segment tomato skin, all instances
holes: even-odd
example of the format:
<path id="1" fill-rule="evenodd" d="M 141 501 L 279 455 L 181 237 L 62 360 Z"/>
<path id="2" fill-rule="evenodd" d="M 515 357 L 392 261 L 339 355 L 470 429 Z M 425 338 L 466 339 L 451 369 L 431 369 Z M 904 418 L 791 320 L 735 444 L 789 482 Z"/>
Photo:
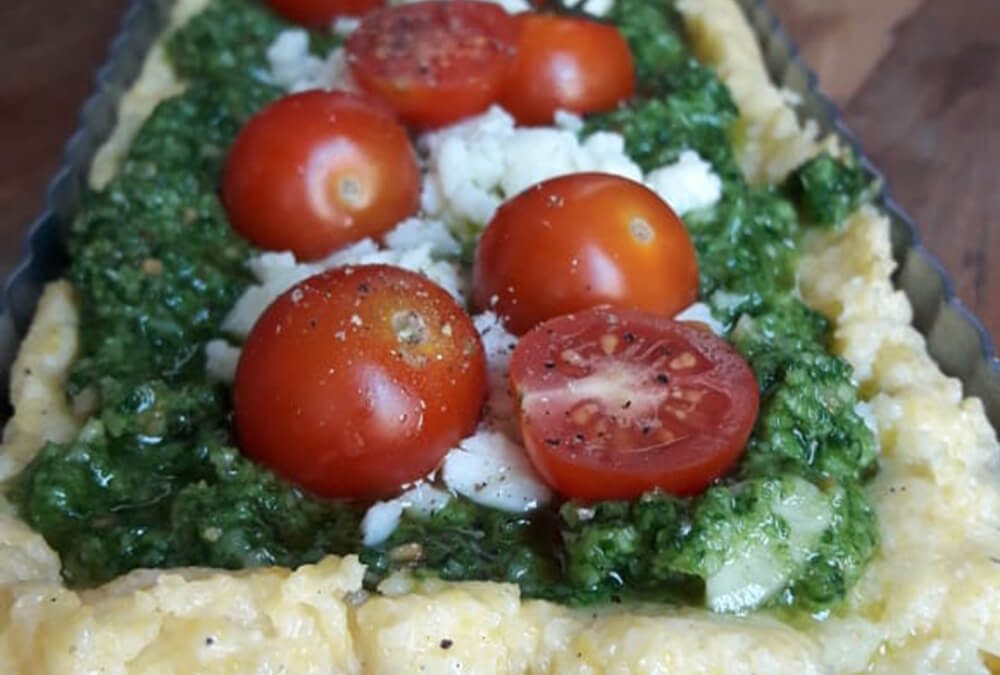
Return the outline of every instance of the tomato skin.
<path id="1" fill-rule="evenodd" d="M 600 307 L 546 321 L 521 339 L 511 360 L 511 386 L 518 404 L 519 420 L 529 458 L 548 484 L 565 497 L 584 500 L 631 499 L 656 488 L 678 495 L 697 494 L 729 469 L 741 455 L 760 408 L 758 386 L 750 366 L 726 342 L 708 331 L 639 311 Z"/>
<path id="2" fill-rule="evenodd" d="M 421 128 L 431 128 L 451 123 L 484 110 L 495 101 L 510 71 L 516 52 L 518 29 L 516 20 L 495 4 L 468 0 L 429 0 L 374 11 L 363 17 L 360 27 L 350 35 L 346 43 L 346 53 L 353 77 L 364 90 L 384 100 L 407 122 Z"/>
<path id="3" fill-rule="evenodd" d="M 698 273 L 694 247 L 678 216 L 653 192 L 639 183 L 608 174 L 582 173 L 549 179 L 526 190 L 501 206 L 483 234 L 477 250 L 474 273 L 474 301 L 479 307 L 492 309 L 503 318 L 508 329 L 518 334 L 549 318 L 603 304 L 636 308 L 670 317 L 697 299 Z"/>
<path id="4" fill-rule="evenodd" d="M 390 265 L 340 267 L 309 278 L 280 296 L 259 319 L 246 342 L 238 365 L 234 389 L 235 424 L 241 450 L 288 479 L 321 496 L 332 498 L 379 498 L 396 493 L 401 485 L 421 478 L 437 467 L 446 452 L 475 428 L 486 393 L 485 359 L 481 342 L 471 320 L 447 292 L 420 275 Z"/>
<path id="5" fill-rule="evenodd" d="M 269 250 L 292 250 L 299 259 L 317 259 L 346 244 L 367 237 L 377 237 L 414 212 L 419 203 L 420 175 L 417 159 L 406 131 L 382 105 L 347 92 L 310 91 L 282 98 L 253 117 L 240 132 L 227 158 L 222 181 L 222 200 L 234 229 L 257 246 Z"/>
<path id="6" fill-rule="evenodd" d="M 555 110 L 562 109 L 582 114 L 609 110 L 633 95 L 636 82 L 634 61 L 627 42 L 614 26 L 583 18 L 530 13 L 518 15 L 521 33 L 514 69 L 501 94 L 500 103 L 520 123 L 526 125 L 552 124 Z"/>
<path id="7" fill-rule="evenodd" d="M 385 5 L 384 0 L 265 0 L 272 10 L 289 20 L 301 25 L 316 28 L 328 28 L 335 18 L 343 16 L 359 16 L 370 10 Z"/>

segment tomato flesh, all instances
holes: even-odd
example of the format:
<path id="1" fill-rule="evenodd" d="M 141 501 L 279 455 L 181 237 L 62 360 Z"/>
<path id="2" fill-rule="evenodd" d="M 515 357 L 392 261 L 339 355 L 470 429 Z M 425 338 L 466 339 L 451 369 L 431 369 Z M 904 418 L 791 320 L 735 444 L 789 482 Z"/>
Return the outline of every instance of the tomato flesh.
<path id="1" fill-rule="evenodd" d="M 670 317 L 697 299 L 698 271 L 694 247 L 681 221 L 664 201 L 642 184 L 609 174 L 581 173 L 550 179 L 530 188 L 501 206 L 484 232 L 477 250 L 474 273 L 474 300 L 480 308 L 495 310 L 510 331 L 521 334 L 545 319 L 603 304 L 636 308 Z"/>
<path id="2" fill-rule="evenodd" d="M 475 428 L 486 391 L 485 359 L 481 342 L 469 317 L 447 292 L 421 275 L 391 266 L 373 265 L 337 268 L 309 278 L 280 296 L 259 319 L 245 344 L 238 366 L 234 389 L 235 424 L 241 451 L 292 481 L 321 496 L 333 498 L 376 498 L 391 495 L 403 485 L 423 477 L 436 468 L 447 451 Z"/>
<path id="3" fill-rule="evenodd" d="M 359 16 L 374 8 L 384 6 L 384 0 L 266 0 L 268 5 L 277 13 L 298 24 L 315 28 L 328 28 L 335 18 L 343 16 Z"/>
<path id="4" fill-rule="evenodd" d="M 419 200 L 420 174 L 415 153 L 406 131 L 382 105 L 345 92 L 310 91 L 282 98 L 251 119 L 241 130 L 227 158 L 222 181 L 222 199 L 234 229 L 260 248 L 293 251 L 299 259 L 317 259 L 352 241 L 380 235 L 416 210 Z"/>
<path id="5" fill-rule="evenodd" d="M 551 124 L 555 110 L 562 109 L 582 114 L 612 109 L 621 102 L 631 97 L 635 89 L 635 67 L 629 46 L 616 27 L 585 18 L 527 13 L 518 16 L 521 29 L 517 58 L 511 75 L 501 94 L 500 103 L 523 125 Z"/>
<path id="6" fill-rule="evenodd" d="M 347 58 L 354 78 L 362 88 L 387 102 L 407 122 L 423 128 L 444 125 L 485 110 L 496 98 L 509 73 L 516 52 L 518 29 L 515 20 L 496 4 L 467 0 L 432 0 L 377 10 L 365 16 L 358 29 L 351 34 L 346 43 Z"/>
<path id="7" fill-rule="evenodd" d="M 656 488 L 679 495 L 695 495 L 728 470 L 741 454 L 755 422 L 759 404 L 758 386 L 750 366 L 723 340 L 706 331 L 644 312 L 600 307 L 546 321 L 523 337 L 514 351 L 511 364 L 511 386 L 519 405 L 519 421 L 529 456 L 540 474 L 562 496 L 584 500 L 629 499 Z"/>

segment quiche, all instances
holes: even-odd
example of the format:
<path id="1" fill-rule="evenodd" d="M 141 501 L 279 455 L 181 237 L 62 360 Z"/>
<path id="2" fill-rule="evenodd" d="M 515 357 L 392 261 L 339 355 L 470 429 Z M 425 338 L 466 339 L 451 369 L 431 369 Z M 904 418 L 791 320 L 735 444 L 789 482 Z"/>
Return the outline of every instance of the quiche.
<path id="1" fill-rule="evenodd" d="M 905 295 L 894 287 L 888 220 L 869 201 L 875 190 L 849 151 L 797 114 L 791 97 L 771 83 L 753 32 L 734 0 L 611 0 L 533 7 L 520 0 L 413 3 L 176 0 L 90 169 L 88 190 L 70 229 L 68 278 L 48 284 L 12 370 L 12 405 L 0 455 L 0 671 L 7 673 L 543 673 L 1000 673 L 1000 494 L 997 439 L 982 407 L 931 360 Z"/>

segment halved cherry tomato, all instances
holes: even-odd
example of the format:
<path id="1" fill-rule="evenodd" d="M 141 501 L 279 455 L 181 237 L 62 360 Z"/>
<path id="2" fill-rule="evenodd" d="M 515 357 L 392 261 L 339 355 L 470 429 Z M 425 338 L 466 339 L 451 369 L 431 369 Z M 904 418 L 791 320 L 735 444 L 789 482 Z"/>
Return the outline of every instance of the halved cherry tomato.
<path id="1" fill-rule="evenodd" d="M 643 312 L 602 307 L 546 321 L 521 338 L 511 360 L 511 385 L 519 406 L 519 419 L 529 457 L 539 472 L 556 491 L 567 497 L 588 500 L 631 498 L 657 488 L 679 495 L 695 494 L 729 469 L 741 454 L 755 421 L 759 403 L 758 387 L 750 367 L 725 341 L 706 331 Z"/>
<path id="2" fill-rule="evenodd" d="M 266 0 L 267 4 L 277 13 L 294 22 L 306 26 L 317 28 L 328 28 L 335 18 L 342 16 L 360 16 L 371 9 L 385 5 L 385 0 Z"/>
<path id="3" fill-rule="evenodd" d="M 563 109 L 579 113 L 589 113 L 612 109 L 620 102 L 632 96 L 635 88 L 635 66 L 628 44 L 614 26 L 583 18 L 527 13 L 517 16 L 522 28 L 514 69 L 500 96 L 500 104 L 513 115 L 519 123 L 528 125 L 551 124 L 555 110 Z"/>
<path id="4" fill-rule="evenodd" d="M 241 130 L 227 157 L 222 183 L 223 200 L 232 225 L 242 235 L 260 248 L 293 251 L 298 258 L 315 259 L 360 238 L 380 235 L 416 210 L 419 200 L 420 174 L 415 153 L 406 131 L 383 105 L 345 92 L 310 91 L 281 98 L 251 119 Z"/>
<path id="5" fill-rule="evenodd" d="M 408 122 L 421 127 L 440 126 L 482 111 L 494 101 L 510 70 L 516 50 L 518 31 L 516 21 L 496 4 L 466 0 L 432 0 L 377 10 L 365 16 L 358 29 L 351 34 L 346 43 L 347 57 L 353 76 L 362 88 L 386 101 Z"/>
<path id="6" fill-rule="evenodd" d="M 373 498 L 386 496 L 435 469 L 446 452 L 475 428 L 486 391 L 485 360 L 481 341 L 469 317 L 446 291 L 418 274 L 386 265 L 336 268 L 303 281 L 278 298 L 258 320 L 243 348 L 234 385 L 235 424 L 242 451 L 312 492 L 326 497 Z"/>
<path id="7" fill-rule="evenodd" d="M 477 252 L 474 273 L 474 298 L 479 307 L 494 309 L 512 332 L 522 333 L 545 319 L 602 304 L 631 307 L 670 317 L 697 299 L 698 273 L 694 248 L 681 222 L 666 203 L 645 186 L 622 177 L 605 174 L 583 173 L 549 179 L 526 190 L 500 207 L 481 238 Z"/>

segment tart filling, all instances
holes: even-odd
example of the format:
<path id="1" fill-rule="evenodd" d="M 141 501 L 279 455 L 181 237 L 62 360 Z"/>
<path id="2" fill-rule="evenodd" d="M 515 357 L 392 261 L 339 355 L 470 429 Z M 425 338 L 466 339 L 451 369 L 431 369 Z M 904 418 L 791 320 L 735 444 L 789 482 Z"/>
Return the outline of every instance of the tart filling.
<path id="1" fill-rule="evenodd" d="M 317 500 L 250 463 L 230 447 L 225 392 L 226 364 L 258 306 L 315 269 L 265 253 L 246 271 L 250 250 L 228 229 L 213 188 L 224 148 L 241 120 L 278 93 L 275 76 L 259 78 L 270 50 L 272 72 L 289 34 L 274 19 L 246 4 L 216 2 L 167 43 L 188 88 L 159 107 L 139 133 L 117 177 L 86 207 L 75 228 L 72 278 L 82 301 L 81 346 L 68 385 L 75 414 L 89 418 L 75 438 L 53 426 L 52 441 L 14 482 L 10 495 L 24 517 L 61 553 L 63 578 L 76 585 L 96 583 L 137 567 L 296 565 L 333 553 L 361 552 L 370 583 L 399 566 L 443 578 L 516 581 L 524 593 L 575 604 L 612 601 L 635 594 L 741 613 L 763 605 L 789 605 L 821 612 L 840 601 L 863 573 L 879 536 L 870 500 L 884 508 L 881 485 L 908 466 L 895 460 L 901 430 L 889 436 L 882 472 L 870 483 L 878 447 L 868 425 L 897 430 L 911 388 L 957 403 L 955 387 L 930 370 L 911 384 L 908 375 L 928 367 L 919 339 L 906 326 L 908 306 L 889 286 L 885 226 L 867 206 L 829 234 L 814 226 L 801 245 L 803 222 L 834 226 L 854 211 L 865 187 L 848 164 L 822 153 L 798 169 L 781 188 L 750 186 L 742 176 L 764 177 L 791 154 L 815 151 L 807 136 L 778 137 L 771 148 L 733 151 L 728 141 L 734 125 L 751 141 L 765 123 L 743 99 L 739 83 L 726 78 L 743 118 L 720 81 L 684 53 L 678 14 L 621 0 L 610 11 L 636 51 L 639 79 L 655 89 L 619 110 L 537 133 L 522 144 L 564 144 L 576 170 L 613 167 L 656 186 L 693 185 L 666 200 L 682 213 L 700 254 L 701 291 L 721 329 L 754 366 L 764 399 L 761 417 L 739 468 L 698 498 L 652 494 L 634 502 L 564 503 L 558 511 L 528 510 L 549 498 L 521 456 L 500 386 L 493 387 L 486 427 L 456 446 L 441 473 L 447 493 L 426 483 L 375 507 Z M 338 262 L 406 262 L 462 296 L 462 255 L 502 199 L 546 175 L 522 177 L 517 165 L 518 129 L 497 109 L 424 138 L 426 174 L 420 220 L 395 230 L 397 243 L 419 232 L 422 245 L 364 243 Z M 959 513 L 975 530 L 989 522 L 996 491 L 970 470 L 986 463 L 995 441 L 976 402 L 967 402 L 962 467 L 947 475 L 968 483 Z M 488 498 L 451 463 L 516 475 L 527 488 L 519 505 Z M 696 41 L 725 76 L 726 46 L 712 42 L 711 22 L 734 8 L 680 3 Z M 806 627 L 806 633 L 864 632 L 876 636 L 879 617 L 861 611 L 856 619 L 828 619 Z M 846 606 L 864 609 L 891 582 L 877 559 Z M 449 153 L 515 168 L 491 183 L 447 159 Z M 223 45 L 228 31 L 242 39 L 217 61 L 190 46 L 209 34 Z M 828 342 L 846 355 L 875 405 L 874 415 L 858 402 L 850 366 L 825 350 Z M 990 614 L 961 653 L 975 660 L 997 619 Z M 371 600 L 357 614 L 361 627 L 382 609 L 396 612 L 409 601 L 403 595 L 394 606 Z M 859 340 L 879 303 L 890 307 L 874 342 Z M 476 320 L 490 354 L 489 328 L 499 334 L 497 319 L 485 313 Z M 853 658 L 845 654 L 818 657 L 802 644 L 798 662 Z M 462 602 L 450 589 L 427 581 L 428 593 Z M 889 551 L 901 546 L 888 509 L 890 541 Z M 837 320 L 835 331 L 800 298 Z M 135 461 L 155 446 L 155 468 Z M 503 373 L 502 344 L 489 365 Z M 788 123 L 787 109 L 776 106 L 774 119 Z M 587 629 L 576 627 L 573 640 L 587 642 Z M 674 66 L 656 83 L 656 66 Z M 520 614 L 556 611 L 528 605 Z M 370 535 L 376 520 L 388 537 Z M 419 542 L 419 556 L 402 556 Z M 983 554 L 965 564 L 986 565 Z M 643 48 L 660 49 L 643 60 Z"/>

